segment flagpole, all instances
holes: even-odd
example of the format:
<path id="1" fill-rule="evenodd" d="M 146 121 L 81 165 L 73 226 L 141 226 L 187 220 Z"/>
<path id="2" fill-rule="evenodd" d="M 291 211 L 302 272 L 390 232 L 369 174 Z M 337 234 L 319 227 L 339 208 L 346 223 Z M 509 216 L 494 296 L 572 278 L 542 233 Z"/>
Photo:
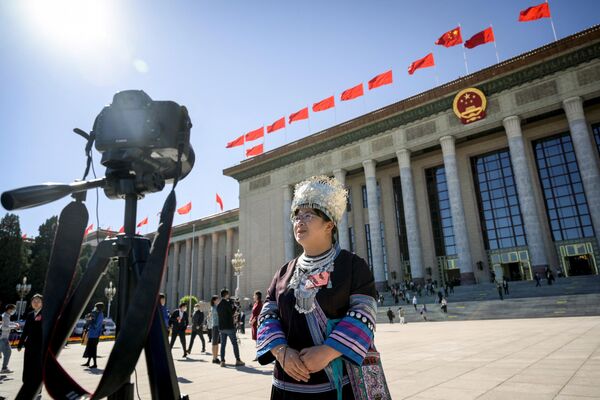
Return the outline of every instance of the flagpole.
<path id="1" fill-rule="evenodd" d="M 463 53 L 465 66 L 466 70 L 466 73 L 468 76 L 469 72 L 468 66 L 466 53 L 465 49 L 464 44 L 463 42 L 462 47 Z M 458 23 L 459 28 L 461 31 L 461 37 L 462 35 L 462 28 L 460 23 Z"/>
<path id="2" fill-rule="evenodd" d="M 557 41 L 557 36 L 553 22 L 552 14 L 550 14 L 550 20 L 552 31 L 553 31 L 554 41 Z M 549 1 L 547 0 L 546 1 L 546 2 L 549 6 Z"/>
<path id="3" fill-rule="evenodd" d="M 496 39 L 496 35 L 494 31 L 494 39 L 493 44 L 494 42 L 495 51 L 498 65 L 500 63 L 498 49 L 497 51 Z M 491 23 L 490 22 L 490 27 L 493 31 L 493 27 Z"/>

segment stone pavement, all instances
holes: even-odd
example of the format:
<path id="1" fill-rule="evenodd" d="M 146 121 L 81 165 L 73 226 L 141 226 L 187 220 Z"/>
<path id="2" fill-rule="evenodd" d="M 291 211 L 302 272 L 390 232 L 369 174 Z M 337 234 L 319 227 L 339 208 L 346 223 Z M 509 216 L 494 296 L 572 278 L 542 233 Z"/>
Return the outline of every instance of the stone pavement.
<path id="1" fill-rule="evenodd" d="M 457 321 L 399 324 L 379 324 L 375 342 L 381 353 L 391 393 L 394 399 L 554 399 L 600 399 L 600 316 L 474 321 Z M 248 366 L 237 369 L 230 365 L 226 368 L 211 364 L 209 355 L 199 353 L 199 342 L 188 360 L 181 359 L 181 349 L 176 346 L 173 352 L 182 392 L 189 394 L 191 399 L 211 400 L 216 399 L 267 399 L 269 395 L 272 366 L 259 366 L 253 359 L 253 343 L 247 334 L 241 337 L 242 358 Z M 92 389 L 101 376 L 81 368 L 83 347 L 79 345 L 70 345 L 60 356 L 63 365 L 86 387 Z M 19 387 L 23 358 L 23 353 L 14 352 L 9 366 L 17 372 L 0 379 L 0 395 L 12 399 Z M 138 370 L 139 396 L 144 400 L 150 398 L 145 370 L 145 363 L 141 359 Z M 99 345 L 99 354 L 107 355 L 113 342 L 104 342 Z M 228 344 L 227 361 L 231 364 L 234 360 L 230 343 Z M 98 365 L 103 368 L 107 359 L 101 358 Z"/>

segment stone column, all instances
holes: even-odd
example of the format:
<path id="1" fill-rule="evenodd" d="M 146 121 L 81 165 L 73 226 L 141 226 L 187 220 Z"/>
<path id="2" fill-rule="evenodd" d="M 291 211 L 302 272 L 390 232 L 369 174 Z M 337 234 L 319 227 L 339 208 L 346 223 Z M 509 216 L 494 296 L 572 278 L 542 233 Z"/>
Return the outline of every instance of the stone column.
<path id="1" fill-rule="evenodd" d="M 534 180 L 533 173 L 530 169 L 520 123 L 520 118 L 517 116 L 509 116 L 503 120 L 503 122 L 508 140 L 512 165 L 516 184 L 520 207 L 523 219 L 532 268 L 532 273 L 538 272 L 542 275 L 548 265 L 548 258 L 546 252 L 541 220 L 540 219 L 536 201 L 532 188 Z"/>
<path id="2" fill-rule="evenodd" d="M 294 239 L 292 223 L 290 217 L 291 213 L 292 195 L 292 187 L 289 185 L 282 186 L 283 192 L 283 227 L 284 249 L 284 256 L 285 258 L 284 263 L 294 258 Z"/>
<path id="3" fill-rule="evenodd" d="M 218 295 L 217 291 L 218 277 L 218 232 L 213 232 L 212 235 L 211 269 L 211 285 L 210 287 L 211 291 L 211 295 L 216 294 Z"/>
<path id="4" fill-rule="evenodd" d="M 367 192 L 368 210 L 371 247 L 373 263 L 371 267 L 373 271 L 376 286 L 379 291 L 384 291 L 387 282 L 385 276 L 380 225 L 379 207 L 377 195 L 376 164 L 374 160 L 365 160 L 363 163 L 365 174 Z"/>
<path id="5" fill-rule="evenodd" d="M 226 231 L 226 246 L 225 269 L 225 286 L 232 292 L 232 266 L 231 262 L 232 258 L 233 236 L 234 232 L 233 228 L 228 228 Z"/>
<path id="6" fill-rule="evenodd" d="M 410 151 L 406 149 L 401 149 L 396 152 L 399 164 L 402 193 L 402 197 L 406 227 L 407 238 L 410 263 L 413 280 L 420 283 L 424 283 L 424 277 L 425 277 L 423 265 L 422 249 L 420 241 L 420 232 L 417 217 L 417 210 L 411 166 Z"/>
<path id="7" fill-rule="evenodd" d="M 196 283 L 195 287 L 198 299 L 208 299 L 204 291 L 205 268 L 204 267 L 204 246 L 205 238 L 202 234 L 198 238 L 198 251 L 197 258 L 196 279 Z"/>
<path id="8" fill-rule="evenodd" d="M 190 282 L 191 260 L 191 247 L 193 242 L 191 238 L 185 240 L 185 260 L 182 277 L 182 284 L 180 285 L 183 291 L 182 297 L 190 294 Z"/>
<path id="9" fill-rule="evenodd" d="M 348 215 L 345 211 L 342 217 L 338 224 L 338 235 L 340 247 L 343 249 L 350 250 L 350 242 L 348 230 Z M 346 176 L 346 170 L 342 169 L 335 169 L 333 172 L 335 177 L 339 182 L 345 186 Z"/>
<path id="10" fill-rule="evenodd" d="M 167 300 L 171 307 L 169 308 L 173 309 L 177 307 L 178 305 L 179 298 L 177 298 L 178 275 L 179 271 L 179 260 L 180 242 L 175 242 L 173 246 L 173 252 L 174 250 L 173 259 L 172 273 L 170 276 L 170 292 L 169 296 Z"/>
<path id="11" fill-rule="evenodd" d="M 563 101 L 563 105 L 568 121 L 572 140 L 587 201 L 596 237 L 600 244 L 600 166 L 598 165 L 597 150 L 592 138 L 584 112 L 582 99 L 579 97 L 572 97 Z"/>
<path id="12" fill-rule="evenodd" d="M 472 258 L 464 210 L 457 167 L 457 163 L 455 149 L 455 140 L 453 136 L 445 136 L 440 139 L 442 149 L 450 203 L 456 247 L 458 259 L 458 265 L 461 272 L 461 284 L 475 284 Z"/>

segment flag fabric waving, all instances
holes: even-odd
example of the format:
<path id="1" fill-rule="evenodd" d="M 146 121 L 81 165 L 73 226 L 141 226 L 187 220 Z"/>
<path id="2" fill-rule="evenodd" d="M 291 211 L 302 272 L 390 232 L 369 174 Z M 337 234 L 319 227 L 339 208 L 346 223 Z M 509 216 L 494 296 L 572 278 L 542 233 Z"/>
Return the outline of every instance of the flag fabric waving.
<path id="1" fill-rule="evenodd" d="M 494 35 L 492 27 L 489 27 L 484 30 L 475 34 L 471 38 L 466 41 L 464 46 L 469 49 L 473 48 L 486 43 L 495 41 Z"/>
<path id="2" fill-rule="evenodd" d="M 280 129 L 285 128 L 285 117 L 283 117 L 279 119 L 272 124 L 268 126 L 267 127 L 267 134 L 274 132 Z"/>
<path id="3" fill-rule="evenodd" d="M 148 217 L 146 217 L 136 225 L 138 226 L 136 227 L 142 227 L 143 225 L 147 225 L 148 223 Z"/>
<path id="4" fill-rule="evenodd" d="M 334 107 L 335 105 L 334 96 L 331 96 L 319 102 L 313 104 L 312 109 L 314 112 L 318 112 L 326 110 Z"/>
<path id="5" fill-rule="evenodd" d="M 216 201 L 219 205 L 222 212 L 224 208 L 222 199 L 221 198 L 217 192 L 216 197 Z"/>
<path id="6" fill-rule="evenodd" d="M 255 156 L 263 153 L 263 144 L 260 144 L 258 145 L 246 150 L 246 157 Z"/>
<path id="7" fill-rule="evenodd" d="M 543 18 L 550 18 L 551 16 L 548 2 L 545 2 L 538 5 L 530 7 L 526 9 L 521 11 L 518 19 L 520 22 L 524 22 L 537 20 Z"/>
<path id="8" fill-rule="evenodd" d="M 443 34 L 435 43 L 437 45 L 441 45 L 447 48 L 463 43 L 461 32 L 461 27 L 457 27 Z"/>
<path id="9" fill-rule="evenodd" d="M 364 95 L 364 88 L 363 83 L 360 83 L 360 84 L 353 87 L 344 91 L 341 95 L 341 101 L 346 101 L 351 100 Z"/>
<path id="10" fill-rule="evenodd" d="M 124 227 L 123 225 L 119 230 L 118 233 L 124 233 L 125 232 Z"/>
<path id="11" fill-rule="evenodd" d="M 86 236 L 93 230 L 94 224 L 90 224 L 86 229 L 84 233 L 84 236 Z"/>
<path id="12" fill-rule="evenodd" d="M 435 65 L 434 60 L 433 53 L 429 53 L 429 54 L 422 58 L 413 62 L 408 68 L 408 72 L 411 76 L 418 69 L 434 66 Z"/>
<path id="13" fill-rule="evenodd" d="M 187 214 L 191 211 L 192 207 L 192 202 L 190 202 L 185 205 L 177 209 L 178 214 L 182 215 Z"/>
<path id="14" fill-rule="evenodd" d="M 369 79 L 368 86 L 369 90 L 371 90 L 384 85 L 391 84 L 393 81 L 392 69 L 388 71 L 383 73 L 376 76 L 370 80 Z"/>
<path id="15" fill-rule="evenodd" d="M 308 119 L 308 107 L 306 107 L 296 112 L 291 114 L 289 117 L 289 121 L 290 125 L 293 122 Z"/>
<path id="16" fill-rule="evenodd" d="M 22 237 L 22 239 L 26 239 L 27 238 L 27 234 L 23 234 Z"/>
<path id="17" fill-rule="evenodd" d="M 260 138 L 264 137 L 264 127 L 263 127 L 256 129 L 247 133 L 245 136 L 245 140 L 246 142 L 256 140 Z"/>
<path id="18" fill-rule="evenodd" d="M 242 135 L 234 140 L 228 143 L 227 142 L 226 148 L 231 148 L 244 145 L 245 141 L 244 142 L 245 135 Z"/>

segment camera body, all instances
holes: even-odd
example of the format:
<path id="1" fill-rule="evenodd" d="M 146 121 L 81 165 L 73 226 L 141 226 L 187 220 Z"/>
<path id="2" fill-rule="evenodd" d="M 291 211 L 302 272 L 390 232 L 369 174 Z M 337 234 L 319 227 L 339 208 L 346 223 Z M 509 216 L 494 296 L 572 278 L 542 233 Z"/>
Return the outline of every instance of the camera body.
<path id="1" fill-rule="evenodd" d="M 190 133 L 192 125 L 186 107 L 171 101 L 154 101 L 142 90 L 130 90 L 116 93 L 111 104 L 103 108 L 94 123 L 95 147 L 102 155 L 101 163 L 107 168 L 108 185 L 104 187 L 106 195 L 110 198 L 121 198 L 128 192 L 134 190 L 139 195 L 162 190 L 164 184 L 176 178 L 183 179 L 191 170 L 195 161 L 195 155 L 190 143 Z M 124 187 L 120 181 L 127 176 L 134 177 L 136 188 Z M 177 167 L 178 151 L 181 151 L 181 171 Z"/>

